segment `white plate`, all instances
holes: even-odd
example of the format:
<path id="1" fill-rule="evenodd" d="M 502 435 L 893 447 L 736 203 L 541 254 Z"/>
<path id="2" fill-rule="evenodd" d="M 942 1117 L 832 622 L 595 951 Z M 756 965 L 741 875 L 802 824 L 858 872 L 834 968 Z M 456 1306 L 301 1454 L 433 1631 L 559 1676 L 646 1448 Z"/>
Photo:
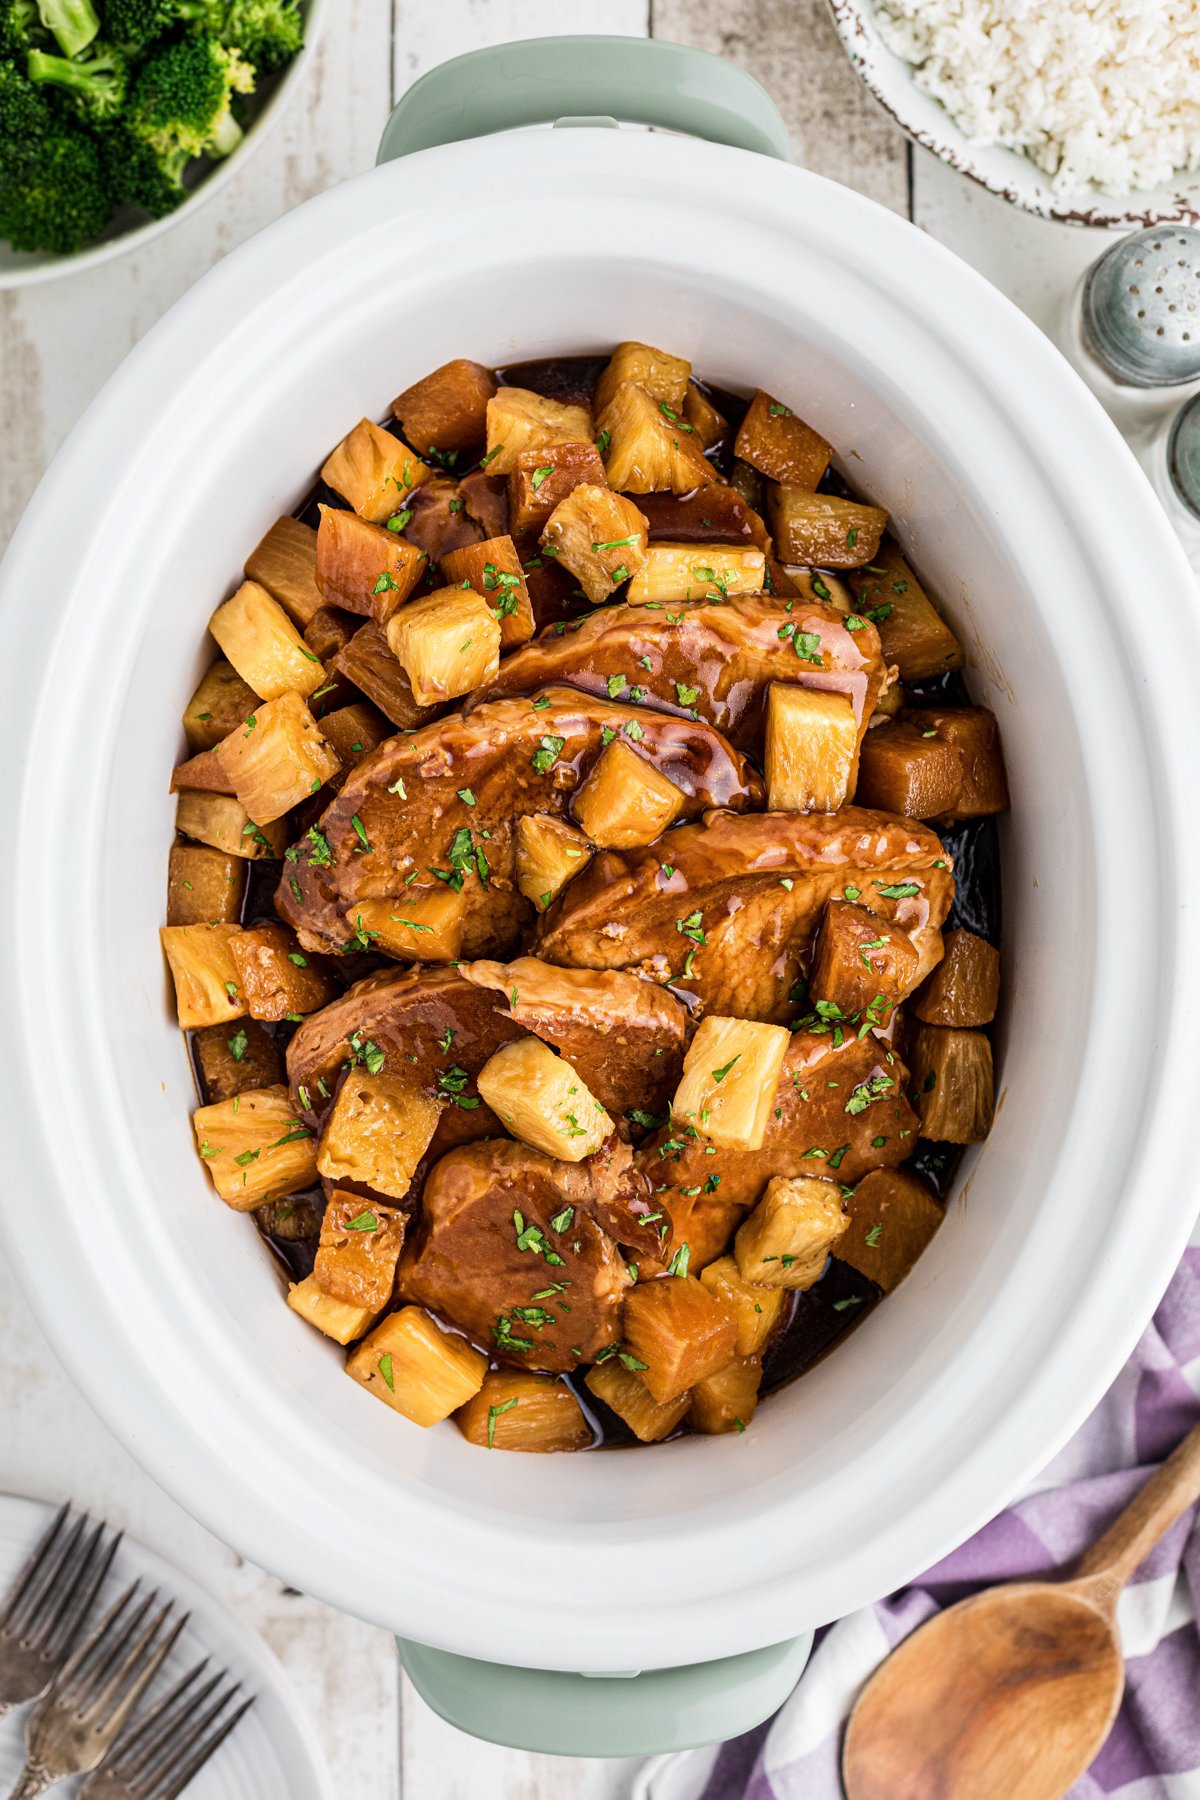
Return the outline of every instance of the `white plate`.
<path id="1" fill-rule="evenodd" d="M 175 1599 L 191 1616 L 152 1692 L 162 1692 L 204 1656 L 228 1670 L 257 1701 L 187 1790 L 187 1800 L 335 1800 L 333 1787 L 320 1752 L 282 1668 L 265 1643 L 184 1574 L 135 1541 L 123 1539 L 93 1618 L 136 1577 Z M 57 1509 L 38 1501 L 0 1494 L 0 1595 L 5 1594 Z M 26 1708 L 0 1719 L 0 1794 L 7 1794 L 23 1767 Z M 57 1791 L 70 1794 L 72 1783 Z"/>

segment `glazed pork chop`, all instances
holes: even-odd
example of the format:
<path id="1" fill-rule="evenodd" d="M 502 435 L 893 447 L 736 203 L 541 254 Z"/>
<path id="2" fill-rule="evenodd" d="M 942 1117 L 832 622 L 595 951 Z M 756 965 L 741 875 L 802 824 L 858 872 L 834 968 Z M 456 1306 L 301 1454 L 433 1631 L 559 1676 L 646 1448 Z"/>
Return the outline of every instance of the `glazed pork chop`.
<path id="1" fill-rule="evenodd" d="M 296 928 L 303 948 L 316 951 L 353 945 L 360 936 L 359 903 L 379 900 L 393 903 L 401 915 L 411 912 L 412 894 L 447 886 L 464 897 L 461 955 L 467 958 L 509 955 L 534 912 L 515 884 L 515 824 L 524 814 L 565 814 L 574 792 L 607 743 L 621 736 L 682 792 L 684 818 L 713 807 L 740 808 L 762 802 L 761 778 L 712 726 L 601 699 L 558 685 L 527 698 L 505 698 L 388 740 L 358 765 L 315 827 L 290 850 L 276 898 L 277 913 Z"/>
<path id="2" fill-rule="evenodd" d="M 851 630 L 846 615 L 830 605 L 759 595 L 738 595 L 735 600 L 693 599 L 658 606 L 622 604 L 606 607 L 568 625 L 565 631 L 549 629 L 502 661 L 499 674 L 481 692 L 481 700 L 533 691 L 548 682 L 566 682 L 593 694 L 626 696 L 648 707 L 715 725 L 739 750 L 761 754 L 767 687 L 776 680 L 845 694 L 854 707 L 861 737 L 884 689 L 887 675 L 874 625 L 863 619 Z"/>
<path id="3" fill-rule="evenodd" d="M 441 1158 L 426 1183 L 420 1222 L 400 1272 L 402 1297 L 428 1307 L 488 1348 L 498 1360 L 523 1368 L 564 1372 L 583 1366 L 619 1340 L 621 1305 L 631 1280 L 616 1244 L 593 1215 L 597 1200 L 611 1198 L 625 1184 L 637 1181 L 628 1150 L 576 1164 L 563 1163 L 508 1139 L 464 1146 Z"/>
<path id="4" fill-rule="evenodd" d="M 845 897 L 901 927 L 918 951 L 912 987 L 925 977 L 942 955 L 941 930 L 955 891 L 950 860 L 936 834 L 922 825 L 850 806 L 835 814 L 715 812 L 640 849 L 599 854 L 564 890 L 540 921 L 536 953 L 545 960 L 580 967 L 633 969 L 695 996 L 706 1011 L 757 1020 L 788 1023 L 805 1010 L 796 984 L 807 974 L 813 939 L 828 901 Z"/>
<path id="5" fill-rule="evenodd" d="M 679 1081 L 688 1032 L 688 1013 L 682 1004 L 659 985 L 627 972 L 561 968 L 529 956 L 507 964 L 479 961 L 460 965 L 461 976 L 495 995 L 507 1019 L 551 1045 L 582 1075 L 588 1088 L 616 1121 L 635 1111 L 654 1114 L 665 1108 Z"/>

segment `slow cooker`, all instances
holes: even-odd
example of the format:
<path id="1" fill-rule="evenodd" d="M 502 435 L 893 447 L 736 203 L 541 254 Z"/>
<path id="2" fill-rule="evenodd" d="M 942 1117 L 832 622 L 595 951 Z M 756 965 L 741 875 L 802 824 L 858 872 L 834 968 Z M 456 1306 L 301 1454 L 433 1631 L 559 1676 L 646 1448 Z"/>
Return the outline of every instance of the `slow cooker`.
<path id="1" fill-rule="evenodd" d="M 236 1551 L 318 1597 L 396 1632 L 421 1691 L 459 1725 L 514 1744 L 603 1754 L 692 1742 L 743 1730 L 784 1696 L 804 1662 L 810 1629 L 898 1587 L 985 1521 L 1066 1438 L 1113 1378 L 1171 1275 L 1193 1216 L 1192 1004 L 1200 989 L 1200 939 L 1187 918 L 1200 878 L 1190 790 L 1200 759 L 1198 607 L 1189 569 L 1134 460 L 1094 400 L 1040 333 L 980 277 L 903 219 L 785 162 L 782 124 L 759 88 L 727 66 L 666 44 L 574 38 L 484 51 L 434 72 L 400 104 L 376 170 L 304 205 L 221 262 L 148 334 L 88 411 L 41 484 L 0 571 L 5 637 L 4 750 L 13 786 L 3 910 L 8 1171 L 0 1190 L 4 1237 L 45 1331 L 82 1391 L 153 1477 Z M 968 650 L 973 695 L 1000 715 L 1014 802 L 1003 831 L 1005 997 L 997 1126 L 964 1166 L 945 1226 L 907 1281 L 827 1361 L 766 1403 L 751 1433 L 573 1458 L 485 1457 L 448 1425 L 422 1433 L 347 1383 L 338 1353 L 287 1313 L 267 1250 L 217 1202 L 191 1149 L 192 1084 L 158 952 L 180 715 L 202 668 L 204 625 L 268 523 L 293 506 L 348 423 L 454 355 L 494 363 L 599 348 L 626 337 L 663 344 L 730 389 L 770 382 L 837 446 L 857 488 L 896 515 L 907 547 Z M 570 113 L 575 127 L 449 141 Z M 609 128 L 621 116 L 698 134 Z"/>

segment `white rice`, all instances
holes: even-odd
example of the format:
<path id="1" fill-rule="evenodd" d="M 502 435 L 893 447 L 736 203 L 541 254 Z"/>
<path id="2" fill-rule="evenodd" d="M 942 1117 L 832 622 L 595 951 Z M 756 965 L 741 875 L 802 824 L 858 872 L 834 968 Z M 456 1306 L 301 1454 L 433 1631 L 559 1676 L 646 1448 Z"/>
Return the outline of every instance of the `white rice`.
<path id="1" fill-rule="evenodd" d="M 1197 0 L 877 0 L 881 34 L 891 49 L 916 66 L 915 83 L 942 103 L 970 142 L 1022 150 L 1048 175 L 1058 196 L 1068 197 L 1091 185 L 1117 195 L 1168 185 L 1174 176 L 1200 169 L 1200 5 Z"/>

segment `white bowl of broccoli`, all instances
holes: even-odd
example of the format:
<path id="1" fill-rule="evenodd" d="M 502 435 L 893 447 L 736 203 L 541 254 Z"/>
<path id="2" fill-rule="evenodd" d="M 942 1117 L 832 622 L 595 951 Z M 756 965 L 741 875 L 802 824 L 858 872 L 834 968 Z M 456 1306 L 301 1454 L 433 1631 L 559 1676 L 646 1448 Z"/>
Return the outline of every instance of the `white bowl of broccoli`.
<path id="1" fill-rule="evenodd" d="M 162 232 L 221 188 L 265 130 L 302 74 L 322 8 L 319 0 L 0 0 L 0 289 L 40 281 L 112 258 Z"/>

